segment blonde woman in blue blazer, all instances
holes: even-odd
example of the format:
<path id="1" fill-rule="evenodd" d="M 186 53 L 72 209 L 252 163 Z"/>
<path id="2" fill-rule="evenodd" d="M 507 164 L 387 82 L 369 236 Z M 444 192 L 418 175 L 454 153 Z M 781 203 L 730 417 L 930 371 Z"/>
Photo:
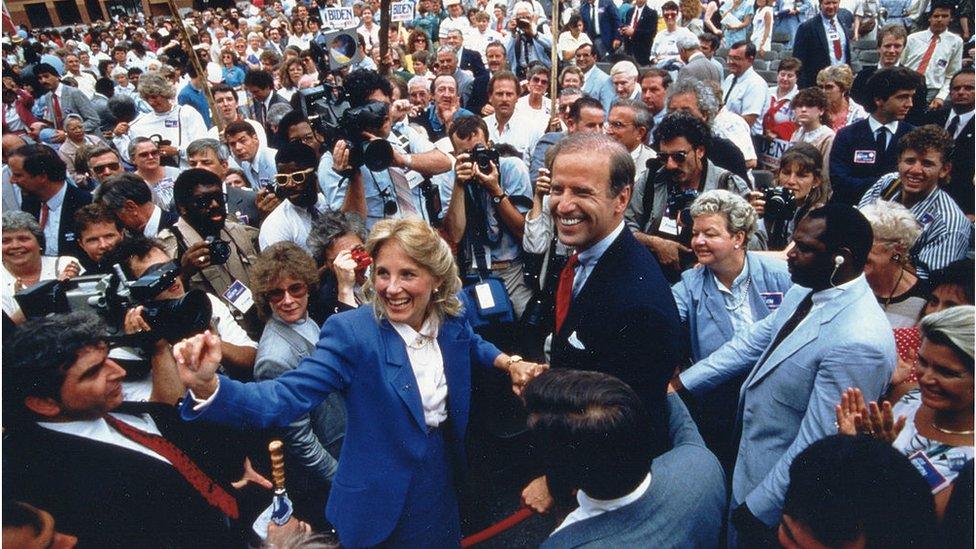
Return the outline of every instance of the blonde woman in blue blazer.
<path id="1" fill-rule="evenodd" d="M 270 381 L 242 383 L 214 374 L 220 361 L 219 341 L 207 332 L 179 343 L 173 348 L 183 382 L 190 392 L 181 409 L 184 419 L 200 419 L 241 429 L 285 426 L 321 403 L 331 392 L 341 393 L 347 408 L 347 430 L 325 514 L 336 529 L 343 547 L 459 547 L 460 527 L 455 486 L 457 473 L 464 470 L 464 439 L 470 408 L 472 367 L 496 367 L 509 372 L 517 391 L 544 367 L 501 353 L 495 346 L 478 337 L 464 318 L 457 298 L 461 284 L 450 248 L 425 221 L 415 220 L 384 220 L 375 225 L 365 247 L 374 260 L 365 288 L 372 304 L 334 315 L 325 322 L 316 349 L 295 368 Z"/>
<path id="2" fill-rule="evenodd" d="M 681 320 L 689 336 L 693 363 L 701 360 L 732 338 L 766 317 L 781 304 L 783 297 L 792 285 L 785 261 L 747 252 L 745 246 L 757 228 L 757 213 L 747 201 L 734 193 L 722 190 L 710 190 L 698 197 L 691 207 L 693 223 L 691 246 L 701 266 L 684 272 L 680 281 L 672 289 Z M 725 466 L 729 466 L 733 457 L 731 436 L 739 390 L 744 375 L 710 394 L 707 400 L 695 404 L 691 408 L 702 434 L 709 446 Z"/>

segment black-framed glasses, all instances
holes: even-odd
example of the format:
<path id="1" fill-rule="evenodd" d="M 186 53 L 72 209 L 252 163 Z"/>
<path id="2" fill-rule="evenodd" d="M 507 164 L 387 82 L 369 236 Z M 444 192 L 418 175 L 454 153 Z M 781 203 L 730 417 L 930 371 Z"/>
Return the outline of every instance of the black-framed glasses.
<path id="1" fill-rule="evenodd" d="M 310 145 L 309 146 L 321 143 L 320 139 L 316 135 L 314 132 L 310 133 L 297 137 L 290 140 L 292 142 L 299 142 Z"/>
<path id="2" fill-rule="evenodd" d="M 218 204 L 222 205 L 224 201 L 224 195 L 221 191 L 216 193 L 211 193 L 192 198 L 193 205 L 200 210 L 210 207 L 215 200 Z"/>
<path id="3" fill-rule="evenodd" d="M 160 152 L 157 150 L 151 150 L 149 151 L 144 151 L 137 154 L 136 156 L 141 158 L 156 157 L 160 156 Z"/>
<path id="4" fill-rule="evenodd" d="M 314 168 L 310 168 L 292 173 L 275 174 L 275 184 L 281 186 L 288 186 L 293 183 L 297 185 L 304 184 L 310 174 L 314 172 Z"/>
<path id="5" fill-rule="evenodd" d="M 279 303 L 284 299 L 286 291 L 292 298 L 297 299 L 305 297 L 308 293 L 308 286 L 304 283 L 296 283 L 284 288 L 277 288 L 267 291 L 265 294 L 271 303 Z"/>
<path id="6" fill-rule="evenodd" d="M 657 153 L 657 157 L 661 164 L 667 164 L 668 160 L 671 159 L 677 164 L 683 164 L 686 160 L 691 151 L 678 151 L 673 153 L 659 152 Z"/>

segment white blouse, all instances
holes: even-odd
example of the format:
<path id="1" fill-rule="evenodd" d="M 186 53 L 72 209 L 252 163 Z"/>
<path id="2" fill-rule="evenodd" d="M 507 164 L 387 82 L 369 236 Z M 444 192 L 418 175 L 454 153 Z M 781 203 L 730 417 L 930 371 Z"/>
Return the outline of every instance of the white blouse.
<path id="1" fill-rule="evenodd" d="M 433 428 L 437 427 L 447 419 L 446 404 L 448 389 L 442 354 L 437 341 L 439 322 L 434 316 L 426 320 L 418 332 L 405 323 L 391 322 L 391 324 L 405 342 L 408 359 L 415 376 L 420 394 L 426 425 Z"/>

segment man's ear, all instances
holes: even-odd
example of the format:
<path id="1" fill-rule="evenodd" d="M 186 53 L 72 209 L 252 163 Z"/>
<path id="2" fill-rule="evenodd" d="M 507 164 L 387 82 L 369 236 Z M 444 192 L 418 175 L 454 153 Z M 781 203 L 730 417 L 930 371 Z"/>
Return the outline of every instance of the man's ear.
<path id="1" fill-rule="evenodd" d="M 62 409 L 60 404 L 51 398 L 46 397 L 29 396 L 25 398 L 24 405 L 30 410 L 36 414 L 45 417 L 55 417 L 59 415 Z"/>

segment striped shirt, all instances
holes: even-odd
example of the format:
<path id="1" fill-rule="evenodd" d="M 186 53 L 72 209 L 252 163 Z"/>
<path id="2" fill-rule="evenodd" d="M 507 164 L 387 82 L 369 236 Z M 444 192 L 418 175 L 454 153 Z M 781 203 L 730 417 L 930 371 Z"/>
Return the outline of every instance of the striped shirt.
<path id="1" fill-rule="evenodd" d="M 922 227 L 922 233 L 910 252 L 920 277 L 927 280 L 929 273 L 943 268 L 953 261 L 964 258 L 973 249 L 973 225 L 947 193 L 940 188 L 936 189 L 909 209 Z M 900 175 L 896 172 L 882 176 L 865 194 L 858 206 L 863 207 L 877 200 Z M 900 189 L 891 196 L 891 200 L 901 203 L 902 194 Z"/>

